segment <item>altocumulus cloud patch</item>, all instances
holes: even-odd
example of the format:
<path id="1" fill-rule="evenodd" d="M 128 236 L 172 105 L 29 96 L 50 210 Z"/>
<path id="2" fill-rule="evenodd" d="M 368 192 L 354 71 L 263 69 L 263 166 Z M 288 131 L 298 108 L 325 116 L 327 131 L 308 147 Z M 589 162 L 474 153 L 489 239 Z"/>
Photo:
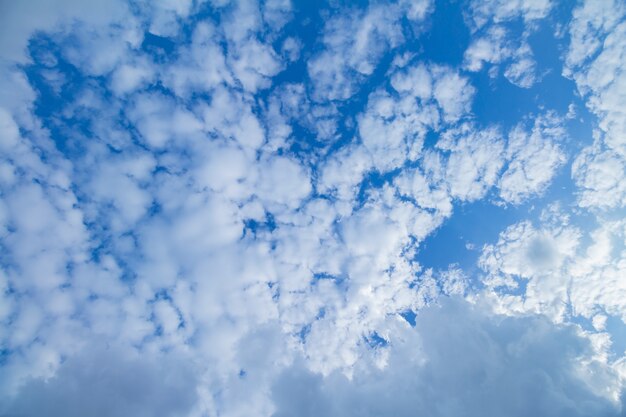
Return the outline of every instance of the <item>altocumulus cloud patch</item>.
<path id="1" fill-rule="evenodd" d="M 353 3 L 289 1 L 112 1 L 34 0 L 1 6 L 0 37 L 0 416 L 348 416 L 352 415 L 435 416 L 623 416 L 626 336 L 626 187 L 626 97 L 623 93 L 626 38 L 626 8 L 621 1 L 372 1 Z"/>

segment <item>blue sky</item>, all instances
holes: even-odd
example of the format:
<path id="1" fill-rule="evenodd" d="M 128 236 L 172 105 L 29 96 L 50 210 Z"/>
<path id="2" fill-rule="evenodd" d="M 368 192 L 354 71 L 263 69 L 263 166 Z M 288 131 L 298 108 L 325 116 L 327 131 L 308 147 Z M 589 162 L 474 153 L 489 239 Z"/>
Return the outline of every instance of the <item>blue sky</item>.
<path id="1" fill-rule="evenodd" d="M 561 2 L 554 0 L 253 1 L 203 0 L 122 1 L 31 0 L 0 5 L 0 416 L 357 416 L 623 416 L 626 374 L 626 61 L 626 5 L 620 0 Z"/>

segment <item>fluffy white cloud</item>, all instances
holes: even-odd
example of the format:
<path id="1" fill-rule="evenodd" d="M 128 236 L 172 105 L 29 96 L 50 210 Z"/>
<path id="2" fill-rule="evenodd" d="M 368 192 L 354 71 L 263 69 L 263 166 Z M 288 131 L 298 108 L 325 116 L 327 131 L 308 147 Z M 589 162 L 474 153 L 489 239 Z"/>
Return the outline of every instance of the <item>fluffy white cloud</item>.
<path id="1" fill-rule="evenodd" d="M 114 71 L 111 81 L 111 88 L 116 94 L 121 95 L 132 92 L 153 79 L 153 68 L 151 63 L 144 59 L 138 59 L 137 61 L 128 63 L 122 64 Z"/>
<path id="2" fill-rule="evenodd" d="M 582 366 L 578 358 L 592 355 L 593 349 L 589 341 L 577 334 L 575 327 L 557 327 L 540 317 L 510 318 L 489 316 L 479 306 L 469 307 L 461 302 L 445 302 L 443 306 L 426 309 L 417 317 L 415 329 L 402 329 L 402 339 L 388 348 L 390 352 L 383 370 L 367 365 L 359 366 L 350 378 L 339 373 L 323 376 L 310 372 L 299 361 L 286 370 L 273 383 L 273 396 L 276 409 L 274 417 L 307 416 L 354 416 L 366 414 L 377 415 L 412 416 L 418 413 L 434 416 L 532 415 L 621 416 L 618 400 L 621 388 L 618 376 L 601 363 L 594 360 Z M 595 389 L 601 385 L 607 390 Z"/>
<path id="3" fill-rule="evenodd" d="M 617 1 L 610 0 L 603 2 L 596 2 L 588 1 L 581 3 L 578 7 L 573 10 L 573 19 L 569 28 L 572 37 L 566 60 L 568 67 L 577 66 L 582 64 L 590 58 L 603 47 L 601 40 L 612 29 L 618 25 L 624 12 L 624 5 Z"/>
<path id="4" fill-rule="evenodd" d="M 507 64 L 504 75 L 511 83 L 524 88 L 529 88 L 533 86 L 539 77 L 536 74 L 536 64 L 531 50 L 525 38 L 521 42 L 517 43 L 510 39 L 506 29 L 500 26 L 493 26 L 488 28 L 485 34 L 474 39 L 464 54 L 464 66 L 470 71 L 481 71 L 485 63 L 495 65 L 503 63 Z M 492 66 L 489 73 L 491 77 L 495 72 L 496 66 Z"/>
<path id="5" fill-rule="evenodd" d="M 210 106 L 202 105 L 201 111 L 204 122 L 204 127 L 209 134 L 217 134 L 229 139 L 233 139 L 239 143 L 242 147 L 248 151 L 253 151 L 261 146 L 265 140 L 265 133 L 257 117 L 252 110 L 252 104 L 242 96 L 226 89 L 219 89 L 213 94 Z"/>
<path id="6" fill-rule="evenodd" d="M 586 1 L 575 9 L 569 29 L 571 37 L 570 45 L 565 61 L 564 75 L 573 79 L 586 99 L 588 108 L 598 116 L 600 132 L 595 144 L 583 150 L 573 166 L 573 176 L 581 190 L 581 202 L 584 206 L 605 208 L 622 207 L 626 198 L 626 193 L 617 177 L 626 168 L 626 115 L 623 110 L 626 106 L 626 97 L 623 87 L 626 83 L 626 76 L 623 71 L 626 42 L 626 24 L 622 21 L 626 11 L 623 3 L 610 1 L 602 2 Z"/>
<path id="7" fill-rule="evenodd" d="M 577 156 L 572 166 L 572 175 L 579 188 L 579 202 L 582 207 L 588 207 L 611 208 L 622 207 L 626 205 L 626 183 L 622 180 L 626 174 L 626 161 L 618 154 L 609 150 L 602 150 L 602 144 L 595 144 L 594 146 L 587 148 Z"/>
<path id="8" fill-rule="evenodd" d="M 626 235 L 623 221 L 602 219 L 598 227 L 585 234 L 568 223 L 568 216 L 559 213 L 558 208 L 553 207 L 542 214 L 542 222 L 537 229 L 528 221 L 511 226 L 501 234 L 497 244 L 484 246 L 479 264 L 487 273 L 483 280 L 486 285 L 485 299 L 492 304 L 497 311 L 514 316 L 533 314 L 543 314 L 556 323 L 580 323 L 586 328 L 585 332 L 595 349 L 594 358 L 607 366 L 623 378 L 624 354 L 622 349 L 620 328 L 626 323 L 626 312 L 623 302 L 626 290 L 621 279 L 624 273 L 626 253 L 622 244 Z M 613 321 L 614 329 L 606 326 L 609 319 Z M 615 390 L 612 395 L 617 399 L 619 394 Z"/>
<path id="9" fill-rule="evenodd" d="M 434 209 L 439 212 L 444 216 L 449 216 L 452 211 L 452 202 L 445 183 L 437 183 L 433 182 L 419 169 L 413 170 L 406 170 L 394 180 L 394 184 L 397 188 L 399 194 L 404 197 L 412 199 L 419 207 L 427 209 Z M 426 159 L 428 159 L 434 154 L 426 155 Z"/>
<path id="10" fill-rule="evenodd" d="M 496 245 L 486 245 L 480 260 L 481 267 L 496 276 L 500 274 L 507 276 L 515 275 L 524 278 L 553 274 L 563 267 L 565 260 L 574 256 L 581 235 L 576 229 L 567 227 L 560 229 L 546 229 L 536 230 L 531 223 L 526 221 L 509 227 L 501 234 Z M 497 278 L 496 283 L 501 282 Z"/>
<path id="11" fill-rule="evenodd" d="M 448 122 L 455 122 L 470 110 L 472 101 L 475 90 L 470 84 L 468 80 L 457 73 L 445 68 L 434 67 L 433 71 L 434 77 L 433 95 L 443 111 L 443 118 Z"/>
<path id="12" fill-rule="evenodd" d="M 539 78 L 537 74 L 536 65 L 531 48 L 528 43 L 528 37 L 534 31 L 536 21 L 545 18 L 552 9 L 552 2 L 548 0 L 526 0 L 512 1 L 490 0 L 488 1 L 473 1 L 466 19 L 472 32 L 473 38 L 464 55 L 464 66 L 471 71 L 480 71 L 485 63 L 494 65 L 505 64 L 504 76 L 512 83 L 523 88 L 531 88 Z M 520 18 L 525 22 L 519 39 L 511 34 L 511 30 L 503 25 Z M 497 66 L 492 66 L 489 71 L 490 76 L 497 74 Z"/>
<path id="13" fill-rule="evenodd" d="M 571 300 L 575 313 L 589 318 L 603 310 L 609 314 L 619 317 L 626 324 L 626 310 L 622 301 L 626 293 L 626 287 L 621 278 L 626 268 L 626 255 L 622 243 L 626 237 L 624 221 L 607 221 L 602 225 L 590 233 L 591 242 L 586 247 L 582 255 L 570 267 L 570 273 L 576 285 L 572 286 Z"/>
<path id="14" fill-rule="evenodd" d="M 4 415 L 34 416 L 43 414 L 73 416 L 111 417 L 130 413 L 137 416 L 156 416 L 169 417 L 194 415 L 193 410 L 198 398 L 196 387 L 198 380 L 198 374 L 187 356 L 179 353 L 157 354 L 147 354 L 114 346 L 108 347 L 95 344 L 90 349 L 67 359 L 52 378 L 46 380 L 40 379 L 29 380 L 14 398 L 3 402 L 0 411 Z"/>
<path id="15" fill-rule="evenodd" d="M 624 224 L 620 221 L 603 221 L 602 225 L 584 235 L 579 229 L 567 224 L 567 218 L 560 215 L 554 219 L 546 218 L 537 229 L 528 221 L 511 226 L 501 234 L 496 245 L 485 245 L 479 264 L 488 273 L 484 281 L 491 290 L 497 305 L 504 311 L 511 313 L 545 313 L 558 323 L 579 316 L 590 320 L 598 314 L 611 314 L 626 323 L 626 311 L 622 301 L 626 290 L 619 278 L 624 272 L 626 254 L 622 244 L 625 234 Z"/>
<path id="16" fill-rule="evenodd" d="M 423 143 L 428 131 L 438 131 L 444 121 L 453 122 L 469 115 L 474 91 L 467 78 L 461 76 L 455 71 L 448 67 L 416 63 L 396 70 L 391 77 L 390 85 L 395 91 L 391 93 L 381 89 L 369 94 L 367 108 L 357 119 L 359 134 L 361 141 L 358 145 L 347 147 L 325 162 L 321 184 L 324 190 L 336 190 L 342 198 L 354 198 L 358 190 L 357 186 L 365 175 L 373 170 L 385 173 L 401 167 L 406 163 L 420 160 L 423 155 Z"/>
<path id="17" fill-rule="evenodd" d="M 357 86 L 363 78 L 372 74 L 377 66 L 379 60 L 385 52 L 398 46 L 405 38 L 401 20 L 405 16 L 416 22 L 423 21 L 431 7 L 431 0 L 421 0 L 416 2 L 400 2 L 393 5 L 371 4 L 365 10 L 355 9 L 342 10 L 325 23 L 323 39 L 324 49 L 318 55 L 308 62 L 307 69 L 315 87 L 315 98 L 320 101 L 331 100 L 345 100 L 354 94 Z"/>
<path id="18" fill-rule="evenodd" d="M 179 48 L 179 59 L 163 70 L 162 78 L 164 85 L 173 90 L 176 95 L 186 98 L 194 92 L 208 92 L 223 84 L 232 85 L 235 81 L 232 73 L 227 66 L 224 54 L 219 44 L 221 37 L 220 30 L 208 22 L 201 22 L 194 28 L 190 45 Z"/>
<path id="19" fill-rule="evenodd" d="M 128 13 L 127 5 L 120 1 L 97 1 L 87 4 L 78 0 L 63 0 L 53 1 L 41 0 L 33 3 L 9 3 L 3 4 L 0 22 L 0 55 L 3 59 L 11 61 L 23 61 L 27 59 L 26 47 L 31 35 L 37 31 L 47 31 L 58 29 L 59 25 L 68 25 L 75 19 L 90 25 L 102 28 L 112 22 L 122 20 Z"/>
<path id="20" fill-rule="evenodd" d="M 531 51 L 530 46 L 526 43 L 522 43 L 520 47 L 513 52 L 513 61 L 506 69 L 504 73 L 505 77 L 512 83 L 523 88 L 529 88 L 533 86 L 539 77 L 537 75 L 536 64 Z"/>
<path id="21" fill-rule="evenodd" d="M 144 142 L 149 146 L 157 149 L 165 147 L 170 141 L 200 133 L 203 126 L 200 120 L 193 114 L 182 106 L 176 106 L 173 100 L 167 96 L 156 93 L 154 94 L 143 94 L 136 96 L 133 105 L 129 107 L 128 114 L 129 118 L 134 124 L 141 135 Z"/>
<path id="22" fill-rule="evenodd" d="M 507 144 L 506 155 L 508 164 L 498 182 L 501 198 L 507 202 L 518 203 L 531 195 L 543 192 L 548 185 L 558 169 L 565 161 L 565 156 L 560 145 L 566 134 L 560 120 L 551 114 L 536 118 L 531 132 L 526 132 L 521 125 L 516 126 L 509 134 Z"/>
<path id="23" fill-rule="evenodd" d="M 158 2 L 157 6 L 138 1 L 119 18 L 103 12 L 101 24 L 81 20 L 81 9 L 37 23 L 40 30 L 60 29 L 47 40 L 55 47 L 35 59 L 43 62 L 42 77 L 60 102 L 52 114 L 35 112 L 37 96 L 20 67 L 0 67 L 8 88 L 0 92 L 0 247 L 0 396 L 5 399 L 0 414 L 125 415 L 307 415 L 293 403 L 281 372 L 296 357 L 304 358 L 301 372 L 376 411 L 407 414 L 417 406 L 444 417 L 467 405 L 473 413 L 530 413 L 525 404 L 501 401 L 486 409 L 482 391 L 502 399 L 501 386 L 515 392 L 532 384 L 543 388 L 542 412 L 577 409 L 582 415 L 613 411 L 611 402 L 594 395 L 575 373 L 587 366 L 599 375 L 594 384 L 610 385 L 612 401 L 619 390 L 609 369 L 585 360 L 581 365 L 557 355 L 554 338 L 574 346 L 572 355 L 594 356 L 569 329 L 549 327 L 542 318 L 496 319 L 456 303 L 421 315 L 414 331 L 405 322 L 442 294 L 466 294 L 472 279 L 455 266 L 443 270 L 423 269 L 415 259 L 421 243 L 454 213 L 454 206 L 499 192 L 502 200 L 515 205 L 545 190 L 563 160 L 561 124 L 549 114 L 507 132 L 471 119 L 475 88 L 460 70 L 406 53 L 395 58 L 382 84 L 356 99 L 352 114 L 346 114 L 347 99 L 378 69 L 380 59 L 419 31 L 432 7 L 431 1 L 371 4 L 364 9 L 334 9 L 326 18 L 318 50 L 302 51 L 308 41 L 280 32 L 293 15 L 290 2 Z M 600 329 L 623 311 L 619 300 L 600 291 L 600 277 L 608 276 L 621 297 L 622 262 L 607 267 L 607 238 L 601 233 L 585 262 L 573 262 L 580 237 L 572 226 L 540 228 L 523 223 L 506 230 L 497 244 L 486 247 L 481 263 L 488 273 L 486 298 L 498 305 L 504 288 L 521 278 L 528 281 L 527 305 L 515 294 L 499 305 L 502 312 L 552 312 L 542 306 L 562 303 L 562 282 L 552 277 L 561 272 L 587 279 L 598 288 L 570 287 L 578 309 Z M 504 61 L 502 49 L 510 49 L 505 75 L 520 85 L 529 84 L 530 51 L 504 40 L 490 51 L 478 43 L 465 54 L 468 70 Z M 522 17 L 529 22 L 547 14 L 548 2 L 515 2 L 515 11 L 500 1 L 487 11 L 501 21 Z M 527 343 L 540 328 L 535 346 L 556 362 L 546 371 L 540 362 L 520 383 L 502 363 L 513 363 L 524 372 L 523 362 L 538 359 Z M 319 398 L 330 414 L 349 415 L 341 398 Z M 368 399 L 383 392 L 403 393 L 389 409 Z M 470 352 L 457 369 L 447 366 L 461 340 Z M 477 376 L 485 390 L 465 392 L 458 382 Z M 414 397 L 431 378 L 438 392 L 431 397 Z M 453 385 L 459 402 L 435 401 Z M 577 182 L 592 181 L 580 156 Z M 495 352 L 498 360 L 488 365 L 484 351 Z M 70 15 L 79 19 L 70 27 L 62 23 Z M 285 82 L 272 85 L 285 67 Z M 600 330 L 592 341 L 605 347 Z M 396 390 L 398 381 L 416 391 Z M 363 382 L 353 386 L 341 373 Z M 76 79 L 67 78 L 65 59 Z M 303 70 L 302 79 L 292 80 L 293 73 Z"/>
<path id="24" fill-rule="evenodd" d="M 505 21 L 521 18 L 527 23 L 531 23 L 535 20 L 545 18 L 552 8 L 553 4 L 551 0 L 515 0 L 511 1 L 503 0 L 495 0 L 481 1 L 477 0 L 471 2 L 471 24 L 476 27 L 479 28 L 491 21 L 498 23 Z"/>
<path id="25" fill-rule="evenodd" d="M 485 63 L 495 64 L 510 56 L 511 52 L 506 43 L 507 32 L 502 26 L 492 26 L 487 31 L 485 35 L 473 40 L 464 54 L 464 66 L 470 71 L 480 71 Z"/>
<path id="26" fill-rule="evenodd" d="M 610 29 L 603 43 L 603 48 L 599 55 L 583 69 L 581 74 L 577 72 L 572 74 L 583 93 L 589 94 L 588 104 L 591 110 L 600 116 L 600 128 L 606 132 L 605 143 L 623 156 L 626 152 L 626 142 L 624 138 L 626 134 L 626 114 L 623 109 L 626 102 L 626 96 L 623 92 L 623 87 L 626 82 L 626 77 L 621 70 L 623 56 L 626 49 L 624 45 L 626 37 L 626 24 L 622 24 Z M 572 24 L 584 24 L 576 21 Z"/>
<path id="27" fill-rule="evenodd" d="M 464 124 L 459 127 L 448 131 L 444 133 L 441 140 L 437 143 L 437 147 L 450 153 L 440 179 L 448 184 L 451 196 L 464 200 L 471 201 L 483 197 L 496 182 L 504 161 L 504 143 L 498 130 L 494 128 L 483 131 L 476 131 L 470 124 Z"/>
<path id="28" fill-rule="evenodd" d="M 256 188 L 256 193 L 262 201 L 271 209 L 275 205 L 285 205 L 291 209 L 295 209 L 301 204 L 302 200 L 308 196 L 311 191 L 311 188 L 309 176 L 303 168 L 297 162 L 284 157 L 273 157 L 266 164 L 260 167 L 261 173 L 260 181 Z"/>

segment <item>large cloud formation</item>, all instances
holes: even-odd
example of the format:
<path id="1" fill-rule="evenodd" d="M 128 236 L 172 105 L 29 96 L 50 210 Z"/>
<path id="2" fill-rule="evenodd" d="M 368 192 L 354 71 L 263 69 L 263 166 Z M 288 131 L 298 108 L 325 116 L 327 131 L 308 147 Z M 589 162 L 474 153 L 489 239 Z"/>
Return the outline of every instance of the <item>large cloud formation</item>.
<path id="1" fill-rule="evenodd" d="M 0 29 L 0 415 L 186 416 L 427 415 L 619 415 L 626 368 L 620 334 L 626 321 L 625 288 L 624 164 L 621 54 L 625 8 L 618 2 L 585 2 L 573 8 L 570 25 L 554 27 L 555 5 L 550 0 L 466 2 L 464 50 L 450 63 L 421 52 L 441 19 L 438 3 L 427 0 L 347 6 L 330 2 L 315 10 L 287 0 L 247 1 L 78 2 L 40 1 L 2 4 Z M 498 88 L 540 98 L 544 77 L 562 72 L 581 93 L 594 137 L 571 139 L 577 106 L 532 105 L 501 119 L 479 109 Z M 462 255 L 442 266 L 429 263 L 428 247 L 438 233 L 476 206 L 499 215 L 457 230 L 450 247 L 467 232 L 481 238 L 466 245 L 471 264 Z M 543 68 L 535 37 L 547 32 L 568 51 L 556 67 Z M 493 225 L 501 228 L 489 236 L 475 232 Z"/>
<path id="2" fill-rule="evenodd" d="M 277 408 L 274 417 L 311 416 L 371 416 L 384 415 L 405 416 L 424 415 L 441 417 L 498 415 L 515 416 L 618 416 L 623 415 L 613 402 L 615 393 L 609 387 L 614 386 L 616 376 L 600 364 L 592 361 L 583 365 L 579 359 L 592 353 L 590 343 L 578 335 L 574 327 L 558 327 L 543 317 L 512 317 L 488 315 L 478 307 L 454 300 L 444 302 L 442 306 L 424 309 L 418 318 L 414 329 L 406 329 L 394 346 L 384 369 L 358 367 L 350 379 L 339 373 L 323 377 L 312 373 L 299 363 L 285 370 L 274 383 L 273 394 Z M 596 374 L 592 382 L 584 376 L 591 373 Z"/>

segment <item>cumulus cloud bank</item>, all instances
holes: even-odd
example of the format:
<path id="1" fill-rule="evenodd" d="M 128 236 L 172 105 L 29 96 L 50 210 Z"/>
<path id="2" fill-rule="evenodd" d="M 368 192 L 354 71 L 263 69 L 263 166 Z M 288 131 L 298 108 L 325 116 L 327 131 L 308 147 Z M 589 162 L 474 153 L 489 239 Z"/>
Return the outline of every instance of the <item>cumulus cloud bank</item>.
<path id="1" fill-rule="evenodd" d="M 439 416 L 472 416 L 495 415 L 519 416 L 536 415 L 573 416 L 622 416 L 612 401 L 608 390 L 594 388 L 612 386 L 616 376 L 596 362 L 581 364 L 578 359 L 582 355 L 589 355 L 592 349 L 588 341 L 581 338 L 573 327 L 558 327 L 541 317 L 511 317 L 487 315 L 480 308 L 455 300 L 422 310 L 414 329 L 406 329 L 395 344 L 384 369 L 358 367 L 350 379 L 339 373 L 323 377 L 312 373 L 298 363 L 284 371 L 273 384 L 273 395 L 277 408 L 275 417 L 300 416 L 420 415 Z M 597 378 L 590 387 L 584 378 L 585 373 L 597 373 Z"/>

